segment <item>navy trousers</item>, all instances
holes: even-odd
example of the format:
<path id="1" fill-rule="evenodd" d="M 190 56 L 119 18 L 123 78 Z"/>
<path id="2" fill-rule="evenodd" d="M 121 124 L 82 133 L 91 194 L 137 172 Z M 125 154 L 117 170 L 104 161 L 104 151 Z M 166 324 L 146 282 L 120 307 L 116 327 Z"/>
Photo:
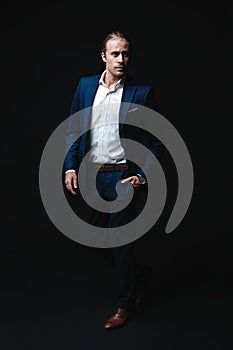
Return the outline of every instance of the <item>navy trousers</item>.
<path id="1" fill-rule="evenodd" d="M 111 248 L 100 248 L 103 254 L 113 266 L 115 273 L 116 294 L 115 303 L 115 307 L 121 307 L 130 311 L 134 309 L 135 305 L 136 268 L 134 250 L 134 242 L 132 242 L 127 244 Z M 88 206 L 83 211 L 83 219 L 94 226 L 109 228 L 114 227 L 119 227 L 128 223 L 142 210 L 145 200 L 145 194 L 143 190 L 135 187 L 133 199 L 125 209 L 118 212 L 110 213 L 102 212 L 94 209 Z M 129 170 L 111 171 L 98 171 L 96 178 L 96 185 L 99 195 L 104 199 L 110 203 L 117 198 L 116 186 L 117 182 L 124 178 L 135 175 L 135 171 L 128 169 Z M 127 186 L 133 186 L 128 183 L 125 187 L 127 191 Z"/>

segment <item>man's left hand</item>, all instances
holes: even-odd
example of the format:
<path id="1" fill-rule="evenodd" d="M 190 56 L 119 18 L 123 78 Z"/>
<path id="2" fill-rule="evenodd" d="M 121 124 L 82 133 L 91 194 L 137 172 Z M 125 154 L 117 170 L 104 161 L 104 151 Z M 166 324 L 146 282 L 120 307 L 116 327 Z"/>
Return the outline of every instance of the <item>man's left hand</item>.
<path id="1" fill-rule="evenodd" d="M 131 176 L 125 179 L 121 180 L 121 183 L 126 183 L 130 182 L 134 187 L 138 187 L 140 186 L 139 182 L 139 178 L 136 176 Z"/>

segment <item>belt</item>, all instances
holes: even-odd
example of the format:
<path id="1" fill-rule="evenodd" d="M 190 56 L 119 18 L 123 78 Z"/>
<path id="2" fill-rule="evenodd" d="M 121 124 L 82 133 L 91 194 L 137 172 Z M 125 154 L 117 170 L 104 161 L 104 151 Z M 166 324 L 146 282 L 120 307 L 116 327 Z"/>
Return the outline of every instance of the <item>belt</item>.
<path id="1" fill-rule="evenodd" d="M 101 164 L 97 165 L 97 164 L 95 165 L 96 171 L 115 171 L 126 170 L 128 169 L 128 165 L 126 164 Z"/>

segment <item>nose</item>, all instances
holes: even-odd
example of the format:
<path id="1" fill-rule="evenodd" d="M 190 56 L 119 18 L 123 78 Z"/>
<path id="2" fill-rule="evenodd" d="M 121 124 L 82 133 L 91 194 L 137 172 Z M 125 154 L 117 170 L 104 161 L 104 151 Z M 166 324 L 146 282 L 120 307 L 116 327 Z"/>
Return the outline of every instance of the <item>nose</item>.
<path id="1" fill-rule="evenodd" d="M 121 52 L 118 57 L 118 61 L 121 62 L 125 61 L 124 60 L 124 56 Z"/>

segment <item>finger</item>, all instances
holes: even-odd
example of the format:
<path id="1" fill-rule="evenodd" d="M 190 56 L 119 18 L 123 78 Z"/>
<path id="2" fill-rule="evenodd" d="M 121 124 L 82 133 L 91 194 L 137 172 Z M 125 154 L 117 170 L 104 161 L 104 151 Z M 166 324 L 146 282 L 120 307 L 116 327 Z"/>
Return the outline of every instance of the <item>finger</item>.
<path id="1" fill-rule="evenodd" d="M 138 187 L 139 185 L 139 180 L 137 176 L 133 176 L 131 181 L 130 181 L 134 187 Z"/>
<path id="2" fill-rule="evenodd" d="M 74 184 L 74 188 L 77 188 L 78 186 L 77 182 L 77 178 L 74 178 L 73 183 Z"/>
<path id="3" fill-rule="evenodd" d="M 76 195 L 77 194 L 73 189 L 71 185 L 71 188 L 68 190 L 73 194 L 71 195 Z"/>
<path id="4" fill-rule="evenodd" d="M 121 183 L 126 183 L 131 181 L 132 177 L 131 177 L 121 180 Z"/>
<path id="5" fill-rule="evenodd" d="M 137 182 L 135 181 L 131 181 L 131 184 L 135 187 L 139 186 Z"/>
<path id="6" fill-rule="evenodd" d="M 74 195 L 76 195 L 76 193 L 73 189 L 71 182 L 66 182 L 66 186 L 67 190 L 73 194 Z"/>

